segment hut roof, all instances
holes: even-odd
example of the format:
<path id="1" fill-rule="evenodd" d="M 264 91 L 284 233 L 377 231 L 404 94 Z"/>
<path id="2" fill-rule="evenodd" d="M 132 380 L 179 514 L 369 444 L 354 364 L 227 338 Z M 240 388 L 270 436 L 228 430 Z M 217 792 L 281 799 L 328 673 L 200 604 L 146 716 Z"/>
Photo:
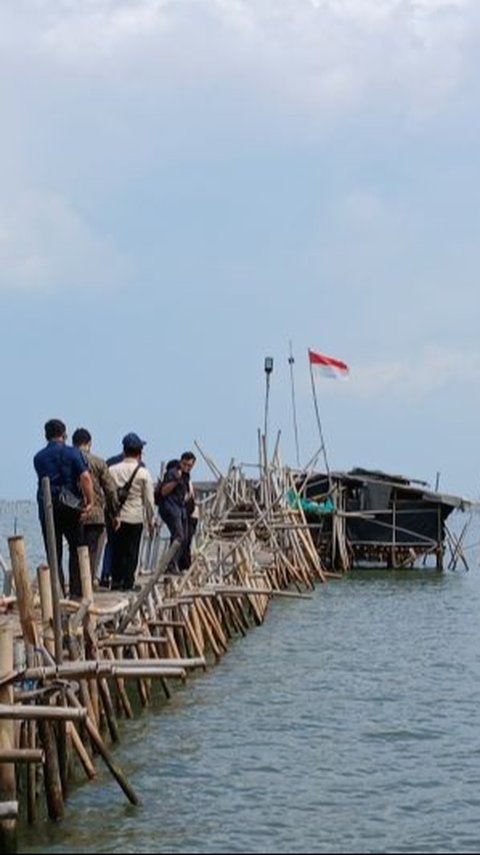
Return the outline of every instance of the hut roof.
<path id="1" fill-rule="evenodd" d="M 436 502 L 454 508 L 465 510 L 476 504 L 470 500 L 462 497 L 429 489 L 428 482 L 401 475 L 394 475 L 378 470 L 368 470 L 358 466 L 347 472 L 341 471 L 334 471 L 329 474 L 333 479 L 347 483 L 367 484 L 372 483 L 380 483 L 393 488 L 415 494 L 418 498 L 428 502 Z M 310 485 L 318 479 L 326 479 L 328 475 L 315 473 L 309 480 Z"/>

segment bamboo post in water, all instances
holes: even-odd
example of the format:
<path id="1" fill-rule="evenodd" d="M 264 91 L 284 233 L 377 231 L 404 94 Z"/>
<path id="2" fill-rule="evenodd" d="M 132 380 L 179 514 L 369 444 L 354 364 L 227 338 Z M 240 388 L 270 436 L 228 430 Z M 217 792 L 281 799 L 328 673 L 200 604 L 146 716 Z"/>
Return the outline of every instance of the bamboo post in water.
<path id="1" fill-rule="evenodd" d="M 201 599 L 197 599 L 195 606 L 195 611 L 200 622 L 208 638 L 212 650 L 217 661 L 220 660 L 222 654 L 212 629 L 209 618 L 205 613 Z"/>
<path id="2" fill-rule="evenodd" d="M 8 539 L 9 550 L 23 637 L 25 645 L 27 667 L 33 667 L 36 663 L 35 647 L 38 647 L 38 633 L 35 618 L 31 580 L 28 568 L 24 540 L 20 535 Z M 32 824 L 36 819 L 36 768 L 34 763 L 30 763 L 27 768 L 27 797 L 28 819 Z M 34 749 L 36 740 L 36 726 L 34 721 L 25 723 L 26 742 L 29 748 Z"/>
<path id="3" fill-rule="evenodd" d="M 95 778 L 97 773 L 94 765 L 79 735 L 74 722 L 68 722 L 67 726 L 72 745 L 76 752 L 85 771 L 88 778 L 91 779 Z"/>
<path id="4" fill-rule="evenodd" d="M 37 771 L 36 762 L 44 764 L 44 752 L 40 749 L 36 749 L 37 726 L 35 721 L 24 722 L 23 732 L 27 747 L 24 749 L 25 755 L 25 762 L 27 762 L 26 774 L 27 800 L 27 814 L 28 822 L 33 824 L 37 819 Z"/>
<path id="5" fill-rule="evenodd" d="M 188 605 L 184 604 L 181 607 L 183 614 L 183 618 L 185 622 L 186 629 L 192 642 L 194 649 L 199 657 L 204 655 L 205 648 L 203 636 L 192 614 L 189 610 Z"/>
<path id="6" fill-rule="evenodd" d="M 102 702 L 108 728 L 112 742 L 118 742 L 120 738 L 119 736 L 119 732 L 112 701 L 108 685 L 106 678 L 101 677 L 98 682 L 98 688 L 100 697 Z"/>
<path id="7" fill-rule="evenodd" d="M 49 818 L 56 821 L 63 819 L 64 815 L 64 809 L 63 792 L 58 755 L 53 723 L 46 719 L 40 719 L 38 725 L 40 738 L 45 752 L 44 774 L 45 790 Z"/>
<path id="8" fill-rule="evenodd" d="M 20 535 L 8 538 L 9 549 L 17 598 L 17 602 L 25 645 L 27 665 L 31 668 L 35 663 L 35 649 L 38 645 L 38 635 L 36 626 L 30 575 L 28 570 L 26 556 L 24 539 Z"/>
<path id="9" fill-rule="evenodd" d="M 50 482 L 49 478 L 46 476 L 42 478 L 42 490 L 43 504 L 46 532 L 48 561 L 50 572 L 53 613 L 53 620 L 55 647 L 55 657 L 57 664 L 61 664 L 63 657 L 62 632 L 61 624 L 60 597 L 61 592 L 56 545 L 55 527 Z"/>
<path id="10" fill-rule="evenodd" d="M 46 565 L 40 565 L 37 569 L 37 574 L 40 597 L 42 617 L 42 623 L 43 645 L 53 658 L 55 654 L 55 640 L 53 628 L 54 622 L 53 613 L 52 592 L 50 574 L 50 568 Z"/>
<path id="11" fill-rule="evenodd" d="M 0 625 L 0 678 L 12 672 L 13 668 L 13 633 L 10 625 L 6 623 Z M 0 764 L 0 806 L 2 802 L 11 803 L 16 801 L 16 788 L 15 767 L 13 763 Z M 11 853 L 16 852 L 16 818 L 12 817 L 0 818 L 0 853 Z M 10 719 L 0 720 L 0 751 L 11 751 L 15 748 L 14 743 L 14 722 Z M 13 685 L 0 685 L 0 704 L 13 704 Z"/>
<path id="12" fill-rule="evenodd" d="M 115 685 L 117 693 L 117 707 L 120 712 L 122 709 L 126 717 L 130 719 L 134 718 L 133 710 L 125 688 L 125 681 L 119 677 L 115 677 Z M 111 647 L 106 647 L 107 655 L 112 661 L 123 658 L 123 646 L 119 646 L 115 648 L 115 652 Z"/>
<path id="13" fill-rule="evenodd" d="M 94 724 L 87 715 L 86 722 L 86 726 L 89 734 L 98 751 L 117 782 L 124 792 L 129 800 L 133 804 L 139 804 L 138 798 L 123 772 L 114 762 Z M 70 704 L 75 708 L 82 708 L 72 689 L 67 688 L 66 692 Z"/>
<path id="14" fill-rule="evenodd" d="M 92 572 L 90 564 L 89 550 L 87 546 L 80 546 L 77 551 L 78 555 L 80 578 L 83 602 L 88 603 L 93 603 L 93 593 Z M 86 655 L 88 659 L 95 660 L 98 658 L 98 650 L 96 642 L 96 619 L 89 615 L 86 620 L 85 633 L 85 641 Z M 95 720 L 98 726 L 100 725 L 99 687 L 95 681 L 88 688 L 94 713 Z"/>

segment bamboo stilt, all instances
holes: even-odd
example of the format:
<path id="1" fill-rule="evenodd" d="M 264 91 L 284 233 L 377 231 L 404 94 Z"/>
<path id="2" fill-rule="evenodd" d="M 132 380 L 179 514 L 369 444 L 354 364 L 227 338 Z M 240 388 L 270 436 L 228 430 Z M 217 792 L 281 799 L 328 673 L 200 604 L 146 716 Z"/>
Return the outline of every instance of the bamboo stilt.
<path id="1" fill-rule="evenodd" d="M 17 848 L 17 814 L 9 813 L 5 810 L 4 816 L 0 815 L 0 852 L 15 853 Z M 0 678 L 13 670 L 13 635 L 12 630 L 5 619 L 0 625 Z M 15 767 L 13 763 L 0 764 L 0 805 L 16 803 L 16 788 Z M 13 720 L 5 719 L 0 721 L 0 752 L 7 752 L 15 749 L 14 740 L 14 727 Z M 0 704 L 9 705 L 13 703 L 13 687 L 9 685 L 4 686 L 0 685 Z"/>
<path id="2" fill-rule="evenodd" d="M 84 744 L 79 735 L 75 725 L 73 722 L 69 722 L 67 726 L 72 745 L 77 754 L 86 774 L 89 779 L 94 779 L 97 775 L 96 769 Z"/>
<path id="3" fill-rule="evenodd" d="M 42 628 L 43 644 L 52 657 L 55 655 L 55 644 L 53 619 L 53 609 L 50 572 L 48 565 L 40 565 L 37 569 L 37 574 L 40 597 L 42 617 Z"/>
<path id="4" fill-rule="evenodd" d="M 111 739 L 114 743 L 119 741 L 119 732 L 110 693 L 107 682 L 105 678 L 98 679 L 98 685 L 99 695 L 101 699 Z"/>
<path id="5" fill-rule="evenodd" d="M 64 808 L 63 793 L 58 756 L 57 746 L 53 727 L 51 722 L 45 718 L 40 718 L 38 724 L 39 736 L 45 754 L 44 771 L 44 779 L 48 813 L 50 819 L 57 821 L 63 819 L 64 815 Z"/>
<path id="6" fill-rule="evenodd" d="M 123 772 L 113 761 L 95 725 L 88 716 L 85 723 L 90 736 L 103 760 L 132 804 L 139 804 L 138 798 L 133 788 L 132 788 Z M 67 696 L 72 706 L 77 709 L 81 707 L 80 703 L 71 689 L 67 689 Z"/>

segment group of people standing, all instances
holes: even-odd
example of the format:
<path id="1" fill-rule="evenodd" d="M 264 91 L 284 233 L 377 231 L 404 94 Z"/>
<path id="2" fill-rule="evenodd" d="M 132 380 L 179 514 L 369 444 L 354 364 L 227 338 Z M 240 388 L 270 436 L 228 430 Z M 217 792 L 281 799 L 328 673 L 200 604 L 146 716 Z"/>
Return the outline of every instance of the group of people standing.
<path id="1" fill-rule="evenodd" d="M 179 545 L 175 559 L 167 569 L 170 574 L 183 573 L 191 564 L 191 544 L 197 521 L 197 512 L 190 474 L 197 459 L 192 452 L 185 452 L 179 459 L 171 460 L 156 485 L 142 458 L 145 442 L 134 432 L 127 433 L 122 440 L 122 452 L 105 461 L 91 452 L 92 436 L 86 428 L 77 428 L 72 437 L 72 445 L 68 445 L 66 425 L 60 419 L 51 419 L 45 423 L 46 445 L 34 456 L 34 467 L 38 477 L 37 498 L 40 522 L 47 552 L 47 526 L 43 478 L 48 477 L 51 492 L 56 551 L 60 583 L 64 596 L 67 590 L 62 563 L 64 537 L 69 546 L 69 596 L 81 597 L 80 575 L 77 548 L 82 545 L 88 546 L 93 579 L 96 583 L 101 554 L 105 543 L 100 583 L 114 590 L 129 590 L 133 589 L 143 529 L 153 536 L 156 527 L 162 520 L 169 529 L 171 543 L 177 541 Z"/>

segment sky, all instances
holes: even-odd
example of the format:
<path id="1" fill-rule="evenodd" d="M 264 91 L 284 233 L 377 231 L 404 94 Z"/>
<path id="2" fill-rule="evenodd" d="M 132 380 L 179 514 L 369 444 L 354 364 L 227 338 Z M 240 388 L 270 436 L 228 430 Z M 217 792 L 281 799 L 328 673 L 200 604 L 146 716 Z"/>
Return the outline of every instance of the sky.
<path id="1" fill-rule="evenodd" d="M 164 461 L 197 444 L 225 471 L 231 459 L 252 464 L 257 460 L 257 429 L 264 424 L 265 356 L 273 356 L 268 427 L 270 445 L 280 429 L 282 460 L 296 464 L 288 357 L 292 341 L 301 461 L 306 462 L 319 446 L 307 360 L 308 347 L 347 362 L 351 373 L 346 383 L 318 379 L 316 387 L 331 468 L 372 467 L 434 482 L 438 471 L 442 489 L 474 498 L 479 489 L 480 271 L 480 3 L 476 0 L 2 0 L 0 7 L 0 443 L 0 499 L 34 497 L 33 455 L 43 444 L 43 422 L 62 417 L 70 432 L 83 425 L 93 433 L 95 451 L 105 457 L 119 450 L 124 433 L 134 430 L 146 440 L 146 461 L 154 476 Z M 200 461 L 196 475 L 208 478 L 208 468 Z"/>

